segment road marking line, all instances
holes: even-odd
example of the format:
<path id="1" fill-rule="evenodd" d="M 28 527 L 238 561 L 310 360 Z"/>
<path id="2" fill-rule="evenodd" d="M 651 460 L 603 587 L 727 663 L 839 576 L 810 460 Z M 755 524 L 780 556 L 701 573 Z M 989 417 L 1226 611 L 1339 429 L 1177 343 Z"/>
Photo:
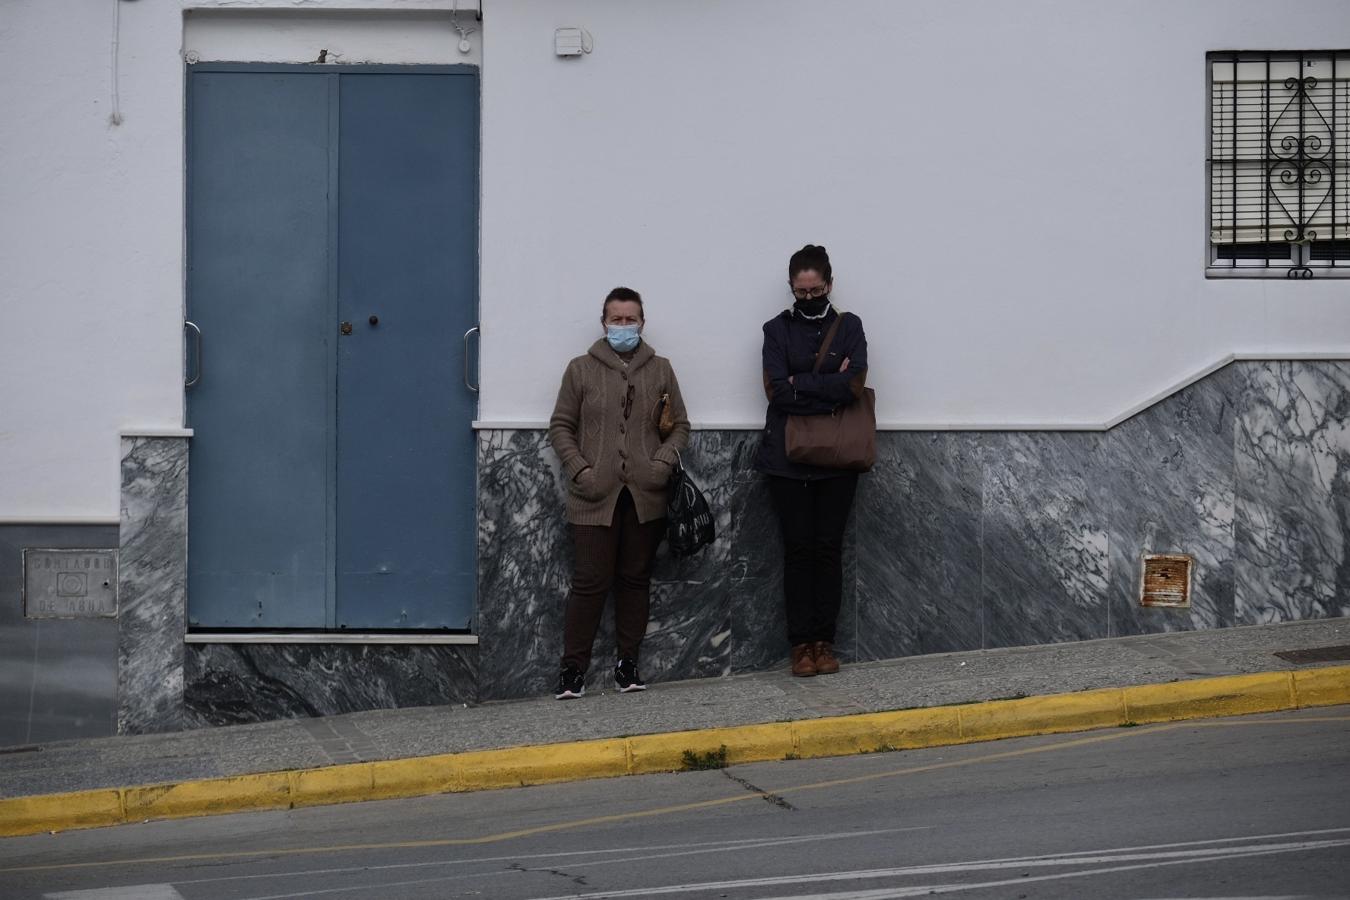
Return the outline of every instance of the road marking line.
<path id="1" fill-rule="evenodd" d="M 660 852 L 643 855 L 591 861 L 579 860 L 574 865 L 591 867 L 657 859 L 662 859 L 706 853 L 736 851 L 799 843 L 808 843 L 819 838 L 810 835 L 800 837 L 768 841 L 747 846 L 738 846 L 679 852 Z M 894 829 L 888 831 L 904 831 L 927 830 L 936 826 L 915 826 L 910 828 Z M 866 832 L 853 832 L 836 836 L 840 838 L 848 837 L 852 838 L 864 835 Z M 522 871 L 547 871 L 540 868 L 529 868 Z"/>
<path id="2" fill-rule="evenodd" d="M 1350 722 L 1350 716 L 1303 716 L 1286 719 L 1236 719 L 1229 721 L 1199 720 L 1193 720 L 1186 723 L 1192 726 L 1209 728 L 1243 726 L 1276 725 L 1310 723 L 1321 723 Z"/>
<path id="3" fill-rule="evenodd" d="M 1326 849 L 1350 846 L 1350 839 L 1343 839 L 1223 848 L 1167 853 L 1043 859 L 1039 864 L 1061 866 L 1124 861 L 1147 860 L 1136 864 L 966 884 L 934 884 L 787 897 L 761 898 L 765 900 L 885 900 L 929 893 L 942 893 L 954 890 L 970 890 L 1172 865 L 1221 861 L 1245 857 Z M 1032 861 L 990 863 L 983 862 L 958 863 L 740 879 L 551 896 L 535 900 L 595 900 L 743 889 L 922 875 L 947 874 L 1005 868 L 1029 868 Z"/>
<path id="4" fill-rule="evenodd" d="M 129 886 L 69 891 L 43 894 L 44 900 L 185 900 L 170 884 L 146 884 Z"/>
<path id="5" fill-rule="evenodd" d="M 903 900 L 910 897 L 979 890 L 1045 881 L 1061 880 L 1088 876 L 1111 874 L 1207 861 L 1208 860 L 1171 860 L 1162 862 L 1103 868 L 1078 872 L 1060 873 L 979 883 L 916 886 L 902 889 L 882 889 L 857 892 L 769 897 L 759 900 Z M 1290 848 L 1249 854 L 1253 857 L 1291 852 L 1302 852 L 1301 848 Z M 586 895 L 587 900 L 595 900 L 608 896 L 604 894 Z"/>
<path id="6" fill-rule="evenodd" d="M 762 900 L 901 900 L 908 897 L 975 890 L 1168 866 L 1219 861 L 1236 858 L 1315 850 L 1350 845 L 1350 840 L 1309 842 L 1287 845 L 1266 845 L 1256 848 L 1228 848 L 1236 852 L 1220 851 L 1193 857 L 1102 868 L 966 884 L 957 883 L 910 886 L 762 898 Z M 535 900 L 606 900 L 610 898 L 647 897 L 665 894 L 690 893 L 759 887 L 851 880 L 873 877 L 888 877 L 887 870 L 863 870 L 800 876 L 787 876 L 608 891 L 590 891 L 586 893 L 546 897 Z M 348 886 L 249 897 L 244 900 L 295 900 L 299 898 L 371 890 L 371 885 Z M 379 889 L 439 883 L 452 879 L 442 878 L 427 878 L 380 884 Z M 1083 859 L 1063 864 L 1082 864 Z M 913 874 L 937 874 L 930 871 Z"/>
<path id="7" fill-rule="evenodd" d="M 1063 858 L 1087 855 L 1123 853 L 1130 853 L 1148 850 L 1166 850 L 1174 848 L 1254 841 L 1266 841 L 1286 838 L 1307 837 L 1335 834 L 1345 834 L 1350 832 L 1350 827 L 1305 830 L 1289 832 L 1206 839 L 1086 851 L 1071 851 L 1054 855 Z M 990 862 L 1015 862 L 1048 858 L 1049 854 L 998 858 Z"/>
<path id="8" fill-rule="evenodd" d="M 935 826 L 914 826 L 902 828 L 880 829 L 779 838 L 765 837 L 686 843 L 608 848 L 439 860 L 249 874 L 229 875 L 187 880 L 175 879 L 177 885 L 199 884 L 241 880 L 286 878 L 359 872 L 530 860 L 578 857 L 602 857 L 610 854 L 661 851 L 672 851 L 666 855 L 674 856 L 703 852 L 723 852 L 805 842 L 836 840 L 928 829 Z M 599 858 L 575 861 L 579 865 L 608 865 L 612 860 Z"/>

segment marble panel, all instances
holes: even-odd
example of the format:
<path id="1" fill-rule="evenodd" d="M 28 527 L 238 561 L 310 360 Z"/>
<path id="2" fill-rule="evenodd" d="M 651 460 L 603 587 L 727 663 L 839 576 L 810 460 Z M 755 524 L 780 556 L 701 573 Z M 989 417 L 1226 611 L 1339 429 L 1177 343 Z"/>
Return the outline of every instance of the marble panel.
<path id="1" fill-rule="evenodd" d="M 754 469 L 753 461 L 761 440 L 760 431 L 696 432 L 694 448 L 699 452 L 699 468 L 694 471 L 718 517 L 718 539 L 708 560 L 714 567 L 715 584 L 727 598 L 730 621 L 730 659 L 732 672 L 760 670 L 785 664 L 788 653 L 783 587 L 782 546 L 777 518 L 772 508 L 766 478 Z M 844 593 L 836 637 L 839 654 L 846 659 L 851 655 L 855 635 L 853 575 L 854 549 L 846 538 L 844 553 Z"/>
<path id="2" fill-rule="evenodd" d="M 861 659 L 858 644 L 860 638 L 859 617 L 860 596 L 859 591 L 859 569 L 861 554 L 861 540 L 858 525 L 858 501 L 856 495 L 846 528 L 843 551 L 843 582 L 842 599 L 834 648 L 839 659 L 844 662 L 852 662 Z M 788 660 L 786 640 L 781 646 L 785 648 L 777 663 L 786 667 Z"/>
<path id="3" fill-rule="evenodd" d="M 1350 615 L 1350 361 L 1300 361 L 1242 363 L 1235 443 L 1237 481 L 1235 527 L 1236 618 L 1240 625 Z"/>
<path id="4" fill-rule="evenodd" d="M 188 445 L 186 437 L 123 437 L 121 443 L 121 516 L 119 532 L 119 646 L 118 732 L 137 733 L 175 730 L 183 726 L 183 679 L 187 545 L 187 495 Z"/>
<path id="5" fill-rule="evenodd" d="M 1234 399 L 1239 379 L 1237 367 L 1229 366 L 1117 426 L 1108 435 L 1093 483 L 1106 518 L 1109 541 L 1108 634 L 1114 636 L 1234 625 L 1233 523 L 1235 500 L 1234 438 Z M 1191 608 L 1143 608 L 1139 601 L 1144 554 L 1179 553 L 1193 556 Z"/>
<path id="6" fill-rule="evenodd" d="M 717 541 L 689 557 L 679 558 L 669 554 L 666 543 L 660 548 L 654 573 L 651 617 L 643 648 L 642 672 L 648 681 L 657 681 L 730 674 L 733 668 L 733 622 L 742 605 L 742 592 L 759 577 L 764 563 L 756 557 L 756 547 L 745 547 L 745 512 L 755 486 L 755 474 L 749 466 L 758 433 L 695 431 L 681 459 L 688 473 L 703 492 L 716 519 Z"/>
<path id="7" fill-rule="evenodd" d="M 551 690 L 557 676 L 562 640 L 563 611 L 573 566 L 572 544 L 566 521 L 559 463 L 542 430 L 480 431 L 478 445 L 478 594 L 476 628 L 482 651 L 479 661 L 482 700 L 537 695 Z"/>
<path id="8" fill-rule="evenodd" d="M 1105 637 L 1107 629 L 1106 593 L 1109 577 L 1108 538 L 1105 517 L 1091 480 L 1098 474 L 1105 435 L 1098 433 L 1052 432 L 985 433 L 980 440 L 983 463 L 982 607 L 983 647 L 1019 646 Z"/>
<path id="9" fill-rule="evenodd" d="M 981 566 L 982 472 L 979 436 L 971 433 L 943 432 L 888 432 L 879 434 L 876 467 L 861 480 L 857 513 L 858 553 L 858 658 L 882 659 L 981 648 Z"/>
<path id="10" fill-rule="evenodd" d="M 689 559 L 674 558 L 663 544 L 654 571 L 651 616 L 640 663 L 645 678 L 652 682 L 728 673 L 739 668 L 758 668 L 762 659 L 782 657 L 780 577 L 775 526 L 764 487 L 751 465 L 758 432 L 695 432 L 683 461 L 707 497 L 717 517 L 718 541 Z M 542 431 L 496 431 L 479 436 L 479 559 L 480 583 L 478 630 L 484 651 L 480 661 L 483 699 L 537 695 L 552 688 L 561 650 L 563 612 L 572 570 L 572 547 L 564 512 L 564 493 L 557 461 Z M 596 637 L 594 662 L 587 683 L 594 689 L 608 688 L 614 647 L 612 620 L 607 614 Z"/>
<path id="11" fill-rule="evenodd" d="M 187 647 L 185 700 L 190 722 L 195 725 L 227 725 L 298 717 L 330 715 L 365 710 L 468 703 L 477 701 L 477 647 L 461 645 L 301 644 L 194 644 Z"/>

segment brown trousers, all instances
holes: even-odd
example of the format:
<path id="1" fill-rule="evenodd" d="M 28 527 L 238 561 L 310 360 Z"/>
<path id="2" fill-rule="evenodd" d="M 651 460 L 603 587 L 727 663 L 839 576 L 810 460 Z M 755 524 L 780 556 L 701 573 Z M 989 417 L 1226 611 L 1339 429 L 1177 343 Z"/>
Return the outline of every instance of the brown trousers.
<path id="1" fill-rule="evenodd" d="M 639 647 L 647 629 L 650 600 L 650 584 L 655 555 L 666 526 L 665 518 L 643 524 L 639 522 L 632 496 L 626 488 L 620 493 L 611 526 L 572 525 L 576 557 L 571 589 L 566 602 L 563 666 L 572 665 L 585 672 L 590 664 L 593 645 L 609 592 L 614 592 L 614 616 L 618 657 L 637 659 Z"/>

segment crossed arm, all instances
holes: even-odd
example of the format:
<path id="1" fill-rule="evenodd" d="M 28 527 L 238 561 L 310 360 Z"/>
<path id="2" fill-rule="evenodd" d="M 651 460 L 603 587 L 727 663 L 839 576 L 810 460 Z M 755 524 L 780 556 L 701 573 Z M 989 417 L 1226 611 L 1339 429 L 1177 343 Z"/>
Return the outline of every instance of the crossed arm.
<path id="1" fill-rule="evenodd" d="M 766 327 L 763 349 L 763 374 L 766 395 L 772 407 L 790 414 L 815 414 L 828 413 L 861 397 L 866 378 L 867 364 L 866 337 L 860 333 L 852 346 L 845 348 L 845 358 L 837 372 L 808 372 L 789 374 L 786 349 Z"/>

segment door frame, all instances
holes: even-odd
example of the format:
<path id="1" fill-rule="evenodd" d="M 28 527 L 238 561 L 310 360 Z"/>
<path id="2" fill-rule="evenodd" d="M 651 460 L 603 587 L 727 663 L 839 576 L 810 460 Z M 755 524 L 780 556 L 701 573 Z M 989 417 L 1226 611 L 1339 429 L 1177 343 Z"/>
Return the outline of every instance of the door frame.
<path id="1" fill-rule="evenodd" d="M 184 382 L 182 415 L 185 429 L 191 434 L 188 398 L 190 373 L 202 374 L 202 358 L 209 358 L 208 337 L 199 337 L 200 357 L 194 360 L 186 322 L 190 321 L 188 288 L 192 243 L 191 230 L 192 184 L 187 172 L 193 137 L 194 73 L 288 73 L 322 75 L 373 74 L 474 75 L 478 76 L 479 100 L 476 133 L 475 187 L 477 215 L 475 253 L 481 261 L 482 241 L 482 66 L 467 64 L 396 64 L 374 63 L 348 64 L 209 61 L 184 64 L 183 153 L 183 283 L 181 352 Z M 373 643 L 382 643 L 381 636 L 442 636 L 454 643 L 477 642 L 473 633 L 478 607 L 478 587 L 475 573 L 473 602 L 474 618 L 470 629 L 420 629 L 355 632 L 332 627 L 296 629 L 214 629 L 199 627 L 195 632 L 207 641 L 228 640 L 233 633 L 247 641 L 269 634 L 331 636 L 344 642 L 359 641 L 368 636 Z M 326 577 L 325 617 L 330 623 L 336 620 L 337 517 L 335 490 L 330 496 L 326 517 Z M 337 390 L 328 401 L 326 429 L 330 437 L 324 464 L 331 483 L 336 476 Z M 336 321 L 338 298 L 338 260 L 336 252 L 328 262 L 328 318 Z M 338 93 L 336 77 L 329 90 L 330 139 L 335 145 L 339 135 Z M 474 322 L 481 322 L 481 265 L 476 264 L 471 307 Z M 476 432 L 472 468 L 474 484 L 471 514 L 477 531 L 478 503 L 478 467 Z M 329 380 L 336 388 L 338 356 L 335 351 L 329 358 Z M 337 204 L 330 205 L 327 227 L 331 235 L 337 230 Z M 330 184 L 336 185 L 340 160 L 336 155 L 330 161 Z M 474 391 L 472 420 L 478 419 L 479 395 Z M 481 339 L 472 355 L 480 372 Z M 191 503 L 190 470 L 185 487 L 186 503 Z M 192 564 L 188 547 L 184 547 L 187 574 Z M 472 553 L 477 573 L 477 540 Z"/>

